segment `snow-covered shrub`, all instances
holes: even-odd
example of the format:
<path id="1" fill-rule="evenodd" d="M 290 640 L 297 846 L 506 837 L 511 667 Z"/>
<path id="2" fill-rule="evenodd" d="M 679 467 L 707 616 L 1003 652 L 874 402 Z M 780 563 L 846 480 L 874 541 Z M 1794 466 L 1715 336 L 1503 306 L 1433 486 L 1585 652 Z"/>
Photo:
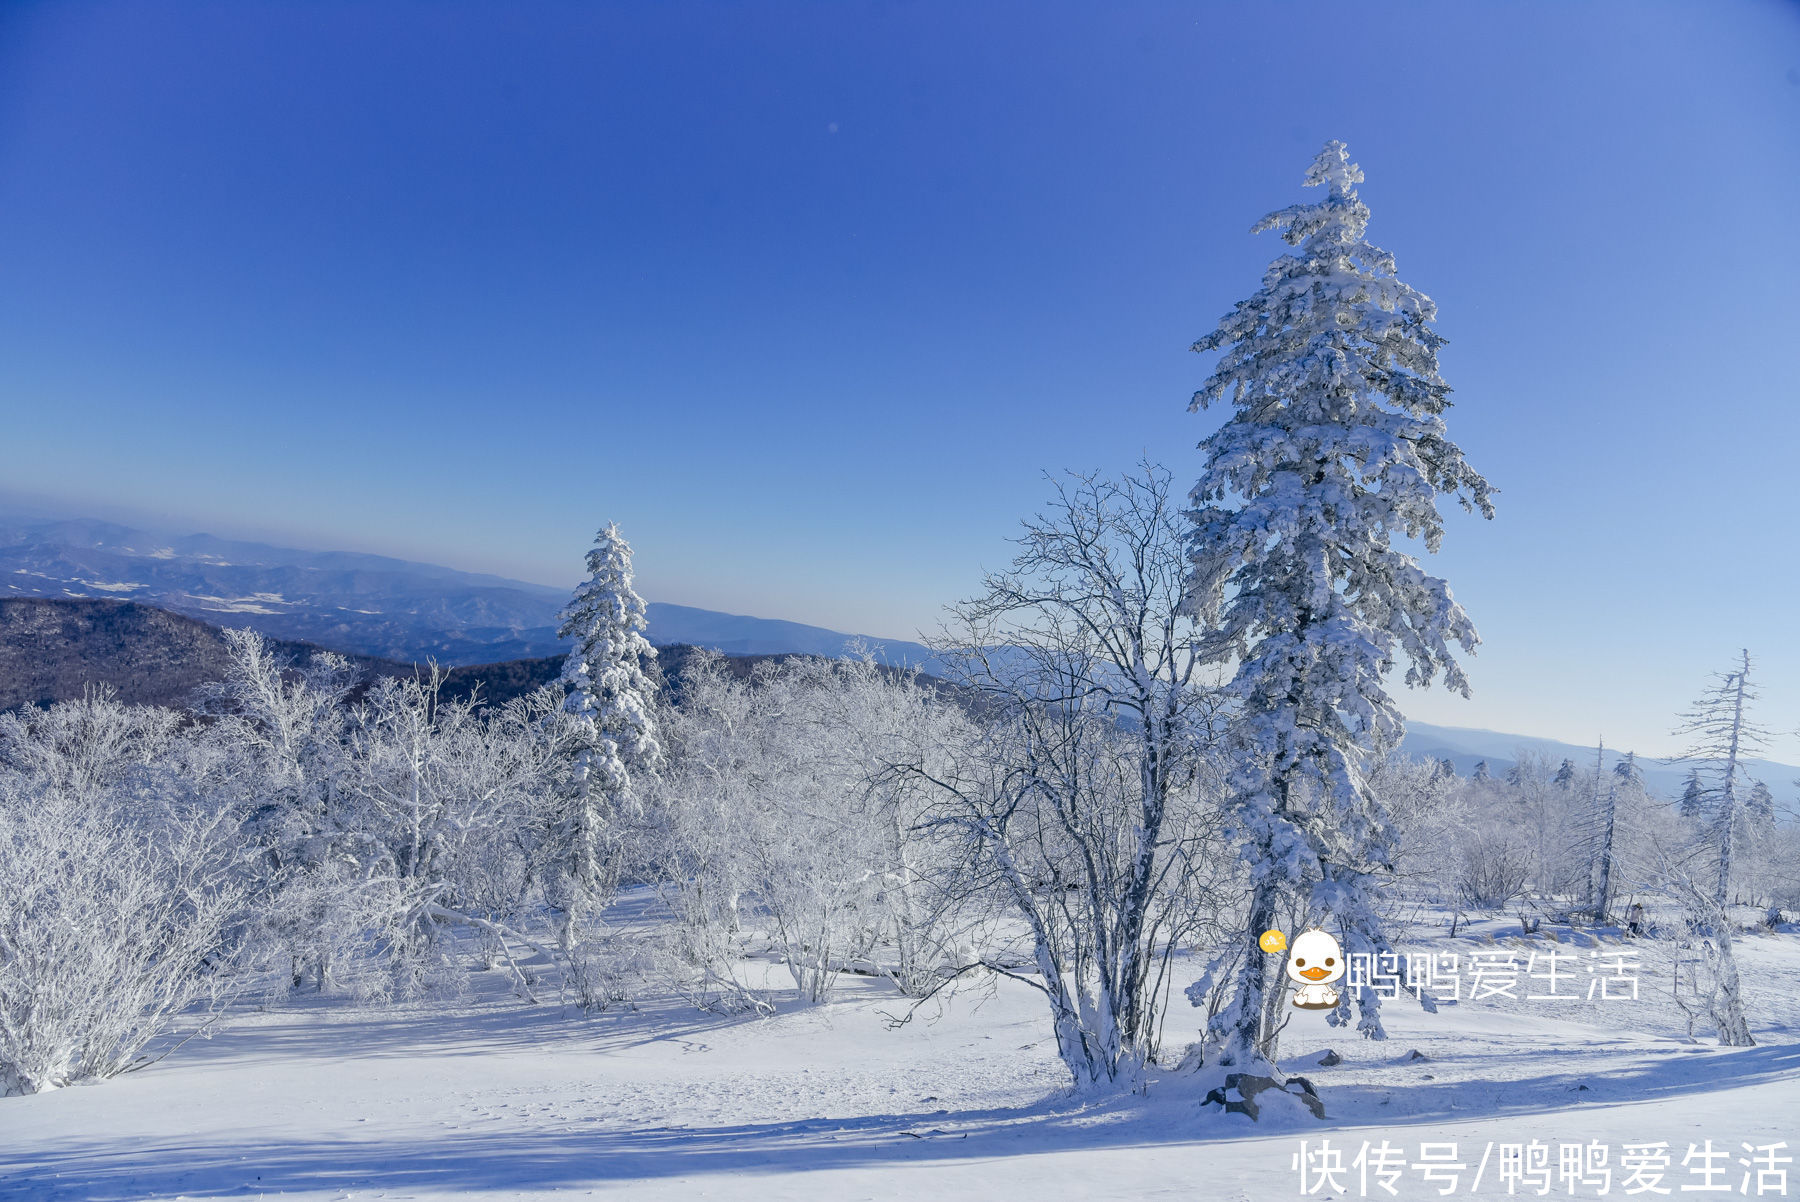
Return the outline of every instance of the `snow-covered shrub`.
<path id="1" fill-rule="evenodd" d="M 954 910 L 924 881 L 939 870 L 940 846 L 916 831 L 927 791 L 911 766 L 936 763 L 951 731 L 967 722 L 957 707 L 912 676 L 872 662 L 798 659 L 760 666 L 748 679 L 733 675 L 719 656 L 697 653 L 684 670 L 681 706 L 665 716 L 671 753 L 663 777 L 647 790 L 640 842 L 660 891 L 680 930 L 660 943 L 663 962 L 705 1006 L 736 1005 L 763 987 L 746 975 L 745 956 L 764 952 L 781 961 L 803 1000 L 824 1001 L 847 969 L 888 977 L 905 993 L 922 993 L 952 971 L 948 946 L 964 934 Z"/>
<path id="2" fill-rule="evenodd" d="M 1755 845 L 1752 854 L 1752 871 L 1770 907 L 1788 915 L 1800 914 L 1800 828 L 1790 823 L 1769 831 L 1764 842 Z"/>
<path id="3" fill-rule="evenodd" d="M 446 964 L 453 947 L 443 937 L 450 928 L 475 931 L 487 963 L 505 962 L 524 993 L 532 991 L 510 948 L 520 946 L 551 954 L 521 929 L 530 879 L 528 838 L 533 804 L 549 792 L 563 765 L 549 695 L 528 696 L 497 708 L 442 697 L 443 675 L 434 666 L 425 676 L 378 682 L 352 719 L 344 775 L 338 786 L 354 815 L 345 832 L 346 860 L 358 870 L 357 889 L 367 903 L 381 906 L 375 942 L 383 956 L 392 993 L 412 997 L 461 980 Z"/>
<path id="4" fill-rule="evenodd" d="M 1532 867 L 1532 852 L 1528 835 L 1515 824 L 1482 819 L 1466 826 L 1455 839 L 1453 883 L 1458 901 L 1467 909 L 1500 910 L 1525 893 Z"/>
<path id="5" fill-rule="evenodd" d="M 230 778 L 253 850 L 256 929 L 294 989 L 308 983 L 321 992 L 341 985 L 370 1001 L 459 990 L 464 978 L 451 953 L 472 946 L 487 967 L 506 965 L 527 995 L 531 991 L 513 953 L 520 946 L 543 950 L 523 928 L 553 850 L 546 848 L 559 817 L 556 785 L 568 775 L 570 718 L 560 713 L 561 692 L 549 688 L 499 707 L 443 695 L 444 675 L 434 667 L 413 677 L 380 679 L 353 705 L 349 667 L 338 657 L 317 654 L 308 665 L 282 664 L 258 635 L 228 632 L 232 659 L 225 680 L 202 695 L 203 708 L 215 720 L 204 738 L 235 763 Z M 444 940 L 450 929 L 472 933 L 473 939 Z"/>
<path id="6" fill-rule="evenodd" d="M 713 982 L 733 982 L 737 962 L 748 949 L 746 848 L 758 825 L 756 813 L 768 749 L 764 719 L 748 682 L 732 679 L 717 655 L 701 651 L 690 659 L 683 673 L 683 705 L 669 717 L 670 764 L 648 796 L 644 852 L 651 865 L 659 891 L 680 932 L 670 937 L 669 957 L 676 980 L 689 982 L 682 996 L 706 998 Z"/>
<path id="7" fill-rule="evenodd" d="M 119 703 L 111 688 L 89 689 L 82 699 L 63 702 L 46 709 L 0 714 L 0 769 L 34 780 L 35 786 L 78 798 L 113 797 L 117 804 L 127 805 L 134 789 L 126 787 L 131 778 L 140 776 L 171 753 L 180 740 L 182 717 L 177 711 L 147 706 L 129 706 Z"/>
<path id="8" fill-rule="evenodd" d="M 957 903 L 956 892 L 937 885 L 966 869 L 939 840 L 920 837 L 935 792 L 928 782 L 944 774 L 969 741 L 970 720 L 953 700 L 921 682 L 916 672 L 884 669 L 867 648 L 850 660 L 799 659 L 788 668 L 793 696 L 790 726 L 811 752 L 815 776 L 836 782 L 843 819 L 860 830 L 859 844 L 873 891 L 862 907 L 867 970 L 890 978 L 902 994 L 917 997 L 929 992 L 962 964 L 954 948 L 967 941 L 979 919 Z"/>
<path id="9" fill-rule="evenodd" d="M 802 997 L 815 1002 L 827 999 L 847 962 L 866 948 L 863 932 L 876 891 L 875 832 L 857 815 L 853 794 L 859 783 L 838 771 L 820 754 L 819 731 L 807 723 L 794 673 L 766 664 L 751 681 L 733 678 L 716 656 L 695 655 L 684 676 L 684 705 L 671 722 L 670 736 L 679 752 L 658 795 L 661 876 L 677 919 L 695 930 L 687 950 L 712 961 L 695 965 L 702 979 L 736 980 L 740 955 L 752 947 L 765 947 L 782 960 Z"/>
<path id="10" fill-rule="evenodd" d="M 330 863 L 313 867 L 295 867 L 283 872 L 274 884 L 255 890 L 252 899 L 252 933 L 275 974 L 268 987 L 271 1003 L 279 991 L 297 991 L 308 985 L 322 994 L 345 984 L 343 975 L 367 958 L 372 938 L 388 909 L 383 899 L 361 887 L 362 877 L 350 863 Z"/>
<path id="11" fill-rule="evenodd" d="M 39 720 L 45 738 L 35 740 L 27 724 L 15 720 L 6 733 L 6 771 L 0 771 L 0 1094 L 33 1092 L 128 1071 L 197 1001 L 231 991 L 244 892 L 234 868 L 240 833 L 229 809 L 210 806 L 133 756 L 141 736 L 167 733 L 168 716 L 90 700 L 82 714 L 52 712 Z M 58 744 L 73 718 L 103 718 L 70 744 Z M 114 743 L 104 735 L 136 727 L 133 736 Z"/>
<path id="12" fill-rule="evenodd" d="M 1392 753 L 1377 760 L 1368 775 L 1368 787 L 1387 812 L 1397 834 L 1392 863 L 1394 879 L 1434 905 L 1455 904 L 1455 842 L 1468 817 L 1455 771 L 1441 762 Z M 1397 897 L 1387 899 L 1397 919 L 1401 903 Z"/>
<path id="13" fill-rule="evenodd" d="M 632 1007 L 657 977 L 658 960 L 653 943 L 637 933 L 611 929 L 593 918 L 569 925 L 570 942 L 565 954 L 566 980 L 574 1003 L 586 1012 Z"/>
<path id="14" fill-rule="evenodd" d="M 245 874 L 260 932 L 272 957 L 287 961 L 286 977 L 296 989 L 309 977 L 320 991 L 331 986 L 338 962 L 360 934 L 360 923 L 342 911 L 359 903 L 345 839 L 353 819 L 337 786 L 342 782 L 348 699 L 357 676 L 344 657 L 320 652 L 304 664 L 287 664 L 258 632 L 247 630 L 224 631 L 228 654 L 224 678 L 200 691 L 196 707 L 212 721 L 204 738 L 232 762 L 230 785 L 252 855 Z"/>
<path id="15" fill-rule="evenodd" d="M 270 866 L 278 872 L 294 866 L 315 867 L 331 860 L 342 850 L 337 841 L 344 817 L 333 787 L 341 767 L 348 700 L 358 675 L 345 658 L 326 652 L 315 653 L 305 664 L 288 664 L 253 630 L 228 630 L 223 633 L 229 654 L 224 679 L 203 689 L 197 699 L 198 709 L 214 720 L 213 737 L 243 755 L 248 834 L 267 850 Z"/>
<path id="16" fill-rule="evenodd" d="M 652 981 L 695 1010 L 726 1015 L 750 1014 L 767 1015 L 775 1012 L 775 994 L 745 973 L 742 958 L 747 944 L 741 933 L 720 924 L 681 921 L 650 934 L 642 943 Z"/>

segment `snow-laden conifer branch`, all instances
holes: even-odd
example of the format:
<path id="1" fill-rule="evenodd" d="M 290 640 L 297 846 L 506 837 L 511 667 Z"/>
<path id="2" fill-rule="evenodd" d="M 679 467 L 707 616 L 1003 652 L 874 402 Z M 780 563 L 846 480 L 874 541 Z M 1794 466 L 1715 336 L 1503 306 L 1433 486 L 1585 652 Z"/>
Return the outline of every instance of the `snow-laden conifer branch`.
<path id="1" fill-rule="evenodd" d="M 1445 581 L 1429 575 L 1397 540 L 1412 540 L 1435 552 L 1443 535 L 1442 496 L 1491 518 L 1493 491 L 1449 438 L 1444 419 L 1450 392 L 1439 371 L 1435 304 L 1396 277 L 1393 257 L 1364 238 L 1370 212 L 1354 188 L 1364 178 L 1341 143 L 1330 142 L 1307 171 L 1305 184 L 1325 189 L 1322 200 L 1278 210 L 1256 224 L 1298 249 L 1274 259 L 1256 291 L 1192 348 L 1219 357 L 1189 408 L 1228 404 L 1233 412 L 1202 444 L 1206 467 L 1191 492 L 1188 608 L 1209 627 L 1202 654 L 1236 669 L 1230 692 L 1242 711 L 1230 810 L 1253 882 L 1248 937 L 1272 924 L 1281 898 L 1304 894 L 1306 913 L 1336 925 L 1348 953 L 1386 950 L 1386 939 L 1370 899 L 1372 877 L 1393 863 L 1392 826 L 1369 789 L 1370 751 L 1398 744 L 1403 720 L 1383 681 L 1402 660 L 1407 685 L 1469 692 L 1456 652 L 1473 653 L 1479 638 Z M 1240 974 L 1234 999 L 1215 1021 L 1231 1061 L 1274 1058 L 1267 957 L 1252 954 Z M 1367 989 L 1357 996 L 1364 1034 L 1380 1037 L 1377 997 Z"/>
<path id="2" fill-rule="evenodd" d="M 636 806 L 636 786 L 659 769 L 664 755 L 655 730 L 653 681 L 644 667 L 657 654 L 646 637 L 646 605 L 635 591 L 631 547 L 610 523 L 599 532 L 585 562 L 589 573 L 561 614 L 559 637 L 574 640 L 561 679 L 566 691 L 565 710 L 574 720 L 577 745 L 570 785 L 570 806 L 561 831 L 568 845 L 568 872 L 579 904 L 589 907 L 610 889 L 615 865 L 609 863 L 605 843 L 609 824 Z"/>

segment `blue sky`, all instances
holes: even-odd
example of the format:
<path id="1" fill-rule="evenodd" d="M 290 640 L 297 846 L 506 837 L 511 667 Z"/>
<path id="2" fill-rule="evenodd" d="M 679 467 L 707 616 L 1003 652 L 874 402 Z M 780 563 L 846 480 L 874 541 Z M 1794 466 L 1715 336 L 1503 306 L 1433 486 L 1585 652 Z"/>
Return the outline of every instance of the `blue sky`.
<path id="1" fill-rule="evenodd" d="M 1007 557 L 1017 519 L 1040 500 L 1043 469 L 1124 469 L 1146 454 L 1189 480 L 1214 417 L 1184 411 L 1208 364 L 1185 348 L 1256 283 L 1278 244 L 1245 232 L 1262 212 L 1301 199 L 1300 173 L 1325 138 L 1343 138 L 1367 173 L 1373 237 L 1440 306 L 1454 435 L 1502 493 L 1496 522 L 1455 521 L 1437 563 L 1484 632 L 1473 700 L 1410 696 L 1408 713 L 1426 720 L 1666 751 L 1670 715 L 1742 644 L 1761 657 L 1769 722 L 1800 727 L 1800 637 L 1795 634 L 1796 329 L 1800 327 L 1800 5 L 1630 4 L 935 5 L 13 4 L 0 10 L 0 464 L 6 487 L 228 533 L 377 550 L 557 584 L 573 581 L 594 526 L 615 517 L 638 546 L 642 590 L 651 598 L 909 637 Z"/>

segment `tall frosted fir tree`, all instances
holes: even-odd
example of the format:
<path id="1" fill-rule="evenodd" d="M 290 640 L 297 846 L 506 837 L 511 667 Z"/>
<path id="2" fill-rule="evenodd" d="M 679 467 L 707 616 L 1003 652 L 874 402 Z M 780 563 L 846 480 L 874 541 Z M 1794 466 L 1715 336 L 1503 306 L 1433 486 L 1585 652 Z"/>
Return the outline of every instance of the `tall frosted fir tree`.
<path id="1" fill-rule="evenodd" d="M 646 605 L 633 588 L 632 549 L 612 522 L 599 532 L 585 562 L 590 575 L 576 590 L 562 613 L 558 636 L 575 640 L 560 678 L 568 691 L 564 709 L 575 718 L 577 747 L 572 774 L 571 805 L 560 836 L 568 852 L 568 869 L 583 900 L 593 900 L 611 884 L 604 839 L 613 816 L 631 804 L 634 774 L 656 772 L 663 758 L 652 714 L 654 686 L 643 665 L 657 653 L 644 636 Z"/>
<path id="2" fill-rule="evenodd" d="M 1391 865 L 1395 830 L 1366 783 L 1370 749 L 1397 746 L 1405 727 L 1382 679 L 1403 657 L 1407 685 L 1425 687 L 1440 675 L 1448 688 L 1467 696 L 1469 686 L 1452 650 L 1474 651 L 1477 633 L 1445 582 L 1426 574 L 1412 555 L 1391 545 L 1398 535 L 1436 551 L 1441 538 L 1440 495 L 1491 518 L 1491 489 L 1445 432 L 1449 389 L 1439 374 L 1433 302 L 1398 279 L 1392 257 L 1363 238 L 1370 213 L 1354 189 L 1364 175 L 1333 140 L 1306 171 L 1305 185 L 1325 189 L 1322 199 L 1273 212 L 1252 231 L 1276 230 L 1294 250 L 1271 263 L 1259 292 L 1236 306 L 1193 350 L 1222 353 L 1189 410 L 1225 403 L 1235 412 L 1202 444 L 1206 466 L 1192 494 L 1189 605 L 1211 629 L 1205 651 L 1219 662 L 1238 665 L 1230 688 L 1242 708 L 1239 752 L 1230 782 L 1232 828 L 1251 873 L 1249 938 L 1274 925 L 1286 906 L 1334 930 L 1349 954 L 1389 950 L 1371 899 L 1371 877 Z M 1274 1063 L 1282 994 L 1279 957 L 1251 950 L 1210 1033 L 1222 1041 L 1221 1063 Z M 1353 994 L 1363 1035 L 1382 1039 L 1378 996 L 1367 986 L 1345 991 L 1330 1020 L 1346 1023 Z"/>

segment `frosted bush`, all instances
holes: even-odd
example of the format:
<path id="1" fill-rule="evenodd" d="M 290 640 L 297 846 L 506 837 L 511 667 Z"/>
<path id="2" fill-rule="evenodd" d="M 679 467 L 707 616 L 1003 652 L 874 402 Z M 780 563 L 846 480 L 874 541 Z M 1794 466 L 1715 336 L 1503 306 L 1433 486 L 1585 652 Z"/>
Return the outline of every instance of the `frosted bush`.
<path id="1" fill-rule="evenodd" d="M 63 787 L 34 787 L 20 777 L 0 777 L 0 1095 L 29 1093 L 116 1075 L 144 1063 L 146 1050 L 198 1002 L 219 1000 L 233 978 L 231 928 L 244 895 L 228 876 L 233 824 L 219 814 L 164 814 L 152 825 L 142 812 L 127 818 L 109 793 L 85 796 Z"/>

